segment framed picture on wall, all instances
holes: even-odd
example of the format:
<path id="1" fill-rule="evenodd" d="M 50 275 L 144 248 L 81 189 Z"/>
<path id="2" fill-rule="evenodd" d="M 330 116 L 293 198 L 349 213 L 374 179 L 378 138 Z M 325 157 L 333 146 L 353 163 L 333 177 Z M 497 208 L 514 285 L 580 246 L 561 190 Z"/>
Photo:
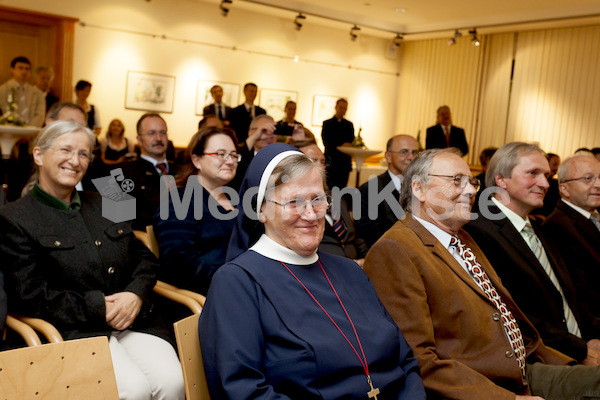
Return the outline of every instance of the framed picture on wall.
<path id="1" fill-rule="evenodd" d="M 173 109 L 175 82 L 175 76 L 133 71 L 127 71 L 127 78 L 125 104 L 125 108 L 139 110 L 168 113 L 172 113 Z"/>
<path id="2" fill-rule="evenodd" d="M 272 116 L 275 121 L 279 121 L 285 117 L 285 106 L 288 101 L 292 101 L 297 102 L 298 92 L 292 91 L 273 89 L 260 89 L 259 105 L 265 109 L 268 115 Z"/>
<path id="3" fill-rule="evenodd" d="M 324 95 L 314 95 L 313 99 L 312 120 L 311 122 L 312 126 L 322 126 L 323 121 L 331 118 L 335 113 L 335 105 L 340 96 Z"/>
<path id="4" fill-rule="evenodd" d="M 222 102 L 228 106 L 233 108 L 239 105 L 239 101 L 240 85 L 238 84 L 224 82 L 214 81 L 199 80 L 197 84 L 196 105 L 195 115 L 202 116 L 204 107 L 214 103 L 210 90 L 214 85 L 218 85 L 222 87 L 223 91 L 223 97 Z"/>

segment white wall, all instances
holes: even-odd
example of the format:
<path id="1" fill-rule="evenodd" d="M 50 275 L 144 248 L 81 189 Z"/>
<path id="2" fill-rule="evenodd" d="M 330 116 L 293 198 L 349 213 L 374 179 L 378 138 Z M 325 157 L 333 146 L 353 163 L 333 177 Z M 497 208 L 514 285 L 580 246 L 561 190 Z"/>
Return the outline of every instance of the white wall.
<path id="1" fill-rule="evenodd" d="M 168 124 L 170 137 L 177 146 L 185 146 L 196 128 L 200 117 L 195 115 L 197 80 L 212 80 L 243 84 L 251 80 L 261 88 L 298 91 L 298 118 L 320 138 L 320 127 L 310 126 L 314 94 L 341 96 L 349 98 L 348 119 L 354 122 L 357 130 L 362 124 L 362 135 L 368 147 L 383 149 L 387 138 L 393 134 L 398 83 L 398 61 L 383 57 L 388 43 L 385 39 L 362 36 L 355 42 L 350 41 L 348 30 L 321 27 L 307 19 L 301 32 L 294 29 L 293 18 L 281 18 L 235 9 L 235 3 L 226 19 L 221 16 L 217 4 L 186 0 L 154 0 L 150 2 L 139 0 L 63 0 L 56 2 L 37 0 L 3 0 L 1 5 L 79 18 L 86 26 L 76 26 L 73 80 L 86 79 L 93 83 L 90 102 L 98 107 L 104 129 L 112 118 L 121 118 L 126 126 L 126 136 L 135 138 L 135 123 L 143 111 L 124 109 L 127 70 L 133 70 L 176 76 L 174 113 L 163 115 Z M 147 35 L 123 32 L 124 30 L 157 35 L 156 39 Z M 224 48 L 181 41 L 183 40 L 219 45 Z M 299 63 L 289 59 L 297 55 L 301 58 Z M 239 50 L 230 50 L 233 45 Z"/>

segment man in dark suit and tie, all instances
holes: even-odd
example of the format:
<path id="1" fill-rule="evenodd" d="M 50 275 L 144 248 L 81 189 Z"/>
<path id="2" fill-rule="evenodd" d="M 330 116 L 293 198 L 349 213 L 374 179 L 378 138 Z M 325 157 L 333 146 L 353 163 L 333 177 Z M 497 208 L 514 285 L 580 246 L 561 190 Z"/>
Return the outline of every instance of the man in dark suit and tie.
<path id="1" fill-rule="evenodd" d="M 235 132 L 238 139 L 238 143 L 244 142 L 248 136 L 249 127 L 251 122 L 255 117 L 267 113 L 264 109 L 257 105 L 254 105 L 258 90 L 257 85 L 253 83 L 246 83 L 243 90 L 245 98 L 245 102 L 231 110 L 230 117 L 230 126 Z"/>
<path id="2" fill-rule="evenodd" d="M 419 144 L 416 139 L 408 135 L 396 135 L 389 139 L 387 143 L 385 157 L 388 164 L 388 170 L 382 174 L 372 179 L 360 186 L 359 190 L 361 197 L 361 209 L 360 218 L 356 218 L 358 236 L 365 240 L 369 248 L 390 228 L 405 215 L 399 204 L 400 191 L 404 174 L 412 161 L 419 153 Z M 384 198 L 382 192 L 389 192 Z"/>
<path id="3" fill-rule="evenodd" d="M 211 104 L 204 107 L 203 112 L 204 117 L 211 115 L 215 116 L 223 122 L 225 126 L 229 126 L 230 114 L 233 109 L 222 102 L 223 95 L 223 91 L 222 87 L 218 85 L 214 85 L 210 90 L 212 96 L 215 102 Z"/>
<path id="4" fill-rule="evenodd" d="M 321 137 L 325 149 L 324 153 L 327 160 L 327 183 L 330 189 L 337 187 L 341 189 L 347 186 L 349 174 L 352 169 L 351 156 L 340 152 L 337 148 L 338 146 L 349 145 L 352 143 L 355 137 L 354 132 L 354 127 L 352 122 L 344 118 L 348 107 L 348 103 L 346 99 L 341 98 L 337 100 L 335 108 L 335 115 L 330 119 L 323 122 Z"/>
<path id="5" fill-rule="evenodd" d="M 136 218 L 132 223 L 134 229 L 145 231 L 147 225 L 153 224 L 153 218 L 160 204 L 160 195 L 161 175 L 176 175 L 175 165 L 167 161 L 168 136 L 166 123 L 160 115 L 155 113 L 146 113 L 137 121 L 137 139 L 141 154 L 137 160 L 119 165 L 122 169 L 125 178 L 133 180 L 134 188 L 129 194 L 136 198 Z"/>
<path id="6" fill-rule="evenodd" d="M 474 240 L 461 227 L 470 220 L 470 210 L 479 182 L 473 178 L 468 165 L 455 150 L 437 149 L 424 152 L 413 160 L 405 175 L 400 201 L 408 216 L 396 224 L 369 250 L 363 267 L 375 287 L 382 302 L 401 330 L 419 363 L 428 399 L 494 400 L 547 399 L 569 399 L 600 398 L 600 379 L 598 367 L 566 366 L 573 359 L 545 346 L 535 328 L 519 308 Z"/>
<path id="7" fill-rule="evenodd" d="M 581 363 L 589 365 L 600 365 L 600 332 L 597 319 L 593 317 L 585 307 L 580 307 L 567 266 L 540 229 L 540 224 L 528 217 L 529 212 L 543 204 L 544 196 L 549 186 L 547 179 L 550 169 L 544 153 L 537 145 L 513 141 L 501 147 L 492 157 L 486 174 L 487 188 L 495 186 L 499 188 L 486 203 L 481 203 L 478 217 L 463 227 L 474 239 L 494 268 L 522 310 L 537 329 L 546 344 L 574 358 Z"/>
<path id="8" fill-rule="evenodd" d="M 437 125 L 427 128 L 426 143 L 426 149 L 455 147 L 460 150 L 463 156 L 467 154 L 470 149 L 466 140 L 464 129 L 452 125 L 451 112 L 448 106 L 445 105 L 438 108 L 437 113 Z"/>
<path id="9" fill-rule="evenodd" d="M 559 188 L 561 199 L 552 213 L 545 220 L 542 227 L 544 233 L 552 244 L 551 246 L 564 261 L 567 266 L 574 284 L 580 305 L 588 308 L 595 317 L 600 316 L 600 290 L 597 285 L 600 280 L 600 224 L 597 210 L 600 206 L 600 161 L 588 155 L 576 155 L 565 160 L 558 169 Z"/>

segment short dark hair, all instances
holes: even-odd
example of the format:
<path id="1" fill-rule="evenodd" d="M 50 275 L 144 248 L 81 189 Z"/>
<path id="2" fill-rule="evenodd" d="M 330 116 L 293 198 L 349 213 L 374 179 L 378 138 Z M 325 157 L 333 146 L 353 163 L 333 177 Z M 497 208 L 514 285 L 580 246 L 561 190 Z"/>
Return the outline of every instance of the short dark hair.
<path id="1" fill-rule="evenodd" d="M 144 113 L 140 118 L 137 123 L 136 127 L 137 135 L 141 135 L 141 126 L 143 121 L 147 118 L 153 117 L 160 118 L 165 124 L 166 126 L 166 122 L 159 113 Z"/>
<path id="2" fill-rule="evenodd" d="M 592 149 L 591 150 L 591 151 L 594 156 L 598 154 L 600 154 L 600 147 L 596 147 Z"/>
<path id="3" fill-rule="evenodd" d="M 84 80 L 79 80 L 76 85 L 75 88 L 76 91 L 85 89 L 86 87 L 90 87 L 93 85 L 89 82 Z"/>
<path id="4" fill-rule="evenodd" d="M 16 64 L 19 63 L 24 63 L 29 65 L 30 67 L 31 65 L 31 63 L 28 58 L 27 58 L 23 56 L 17 56 L 19 57 L 15 57 L 11 62 L 10 66 L 11 68 L 15 68 Z"/>
<path id="5" fill-rule="evenodd" d="M 257 85 L 255 83 L 249 82 L 245 84 L 243 89 L 244 91 L 249 87 L 253 87 L 257 88 Z"/>
<path id="6" fill-rule="evenodd" d="M 212 93 L 214 89 L 219 88 L 223 89 L 222 88 L 221 86 L 217 84 L 218 85 L 213 85 L 210 89 L 210 93 Z"/>
<path id="7" fill-rule="evenodd" d="M 346 102 L 344 103 L 348 104 L 348 101 L 344 98 L 339 98 L 336 102 L 336 106 L 341 102 Z"/>
<path id="8" fill-rule="evenodd" d="M 480 163 L 483 166 L 487 166 L 487 165 L 497 150 L 497 148 L 495 147 L 489 147 L 482 150 L 479 157 Z"/>

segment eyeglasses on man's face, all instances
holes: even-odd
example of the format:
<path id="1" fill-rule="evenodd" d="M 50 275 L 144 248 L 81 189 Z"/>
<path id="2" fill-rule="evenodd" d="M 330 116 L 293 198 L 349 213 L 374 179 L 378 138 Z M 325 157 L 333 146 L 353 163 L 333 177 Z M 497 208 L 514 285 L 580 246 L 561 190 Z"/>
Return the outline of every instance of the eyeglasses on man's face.
<path id="1" fill-rule="evenodd" d="M 468 182 L 472 185 L 477 192 L 480 187 L 480 181 L 476 178 L 472 178 L 466 175 L 459 174 L 452 176 L 448 175 L 428 174 L 430 176 L 449 178 L 453 181 L 454 185 L 461 188 L 465 188 Z"/>
<path id="2" fill-rule="evenodd" d="M 573 181 L 580 181 L 587 185 L 589 185 L 593 183 L 598 179 L 600 178 L 600 175 L 588 174 L 582 177 L 569 179 L 568 179 L 563 182 L 565 183 Z"/>
<path id="3" fill-rule="evenodd" d="M 324 194 L 314 198 L 310 200 L 300 199 L 291 200 L 286 202 L 278 202 L 270 199 L 266 199 L 266 201 L 270 202 L 282 207 L 286 211 L 292 214 L 302 214 L 306 211 L 306 207 L 310 204 L 314 213 L 317 214 L 324 214 L 329 207 L 330 203 L 330 197 Z"/>
<path id="4" fill-rule="evenodd" d="M 63 157 L 67 159 L 71 158 L 75 155 L 77 155 L 80 161 L 87 162 L 89 161 L 90 157 L 90 155 L 88 151 L 72 149 L 65 147 L 53 147 L 52 149 L 56 151 L 58 153 Z"/>
<path id="5" fill-rule="evenodd" d="M 231 159 L 237 162 L 240 162 L 242 158 L 243 157 L 236 152 L 232 152 L 228 153 L 224 151 L 217 151 L 219 152 L 205 153 L 202 155 L 212 156 L 216 157 L 219 161 L 226 161 L 230 159 Z"/>

